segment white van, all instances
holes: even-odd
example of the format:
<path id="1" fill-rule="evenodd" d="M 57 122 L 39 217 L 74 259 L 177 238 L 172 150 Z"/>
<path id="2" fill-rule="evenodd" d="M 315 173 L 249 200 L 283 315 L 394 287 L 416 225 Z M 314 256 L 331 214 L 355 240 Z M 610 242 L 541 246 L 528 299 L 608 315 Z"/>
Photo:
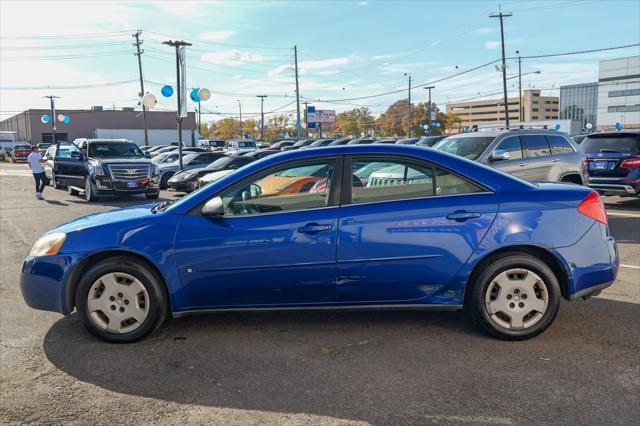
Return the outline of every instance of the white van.
<path id="1" fill-rule="evenodd" d="M 240 140 L 231 140 L 227 142 L 227 150 L 229 155 L 241 155 L 245 153 L 259 150 L 258 146 L 254 140 L 244 139 Z"/>

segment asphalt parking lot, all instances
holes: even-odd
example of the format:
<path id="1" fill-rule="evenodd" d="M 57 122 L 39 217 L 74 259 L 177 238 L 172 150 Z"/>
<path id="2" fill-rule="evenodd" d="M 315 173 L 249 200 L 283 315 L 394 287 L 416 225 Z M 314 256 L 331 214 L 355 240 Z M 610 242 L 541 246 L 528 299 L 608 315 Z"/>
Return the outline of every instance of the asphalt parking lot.
<path id="1" fill-rule="evenodd" d="M 39 235 L 50 228 L 80 215 L 148 202 L 143 196 L 90 203 L 59 190 L 45 189 L 45 202 L 34 198 L 33 180 L 26 165 L 0 163 L 0 423 L 131 423 L 330 424 L 423 424 L 427 423 L 478 424 L 554 423 L 559 424 L 637 424 L 640 409 L 640 200 L 606 197 L 611 233 L 617 238 L 622 264 L 616 284 L 589 301 L 563 302 L 556 323 L 543 335 L 526 342 L 501 342 L 478 332 L 461 312 L 379 312 L 229 313 L 177 319 L 147 340 L 132 345 L 109 345 L 89 336 L 74 313 L 68 317 L 27 308 L 20 294 L 18 279 L 21 261 Z M 174 193 L 163 191 L 161 200 L 177 197 Z"/>

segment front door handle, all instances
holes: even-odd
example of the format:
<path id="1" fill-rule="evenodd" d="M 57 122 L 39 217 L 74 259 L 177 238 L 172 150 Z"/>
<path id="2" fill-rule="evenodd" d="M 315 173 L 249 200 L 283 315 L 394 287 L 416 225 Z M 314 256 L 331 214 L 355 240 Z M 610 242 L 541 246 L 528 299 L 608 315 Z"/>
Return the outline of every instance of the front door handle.
<path id="1" fill-rule="evenodd" d="M 468 212 L 463 210 L 459 210 L 455 212 L 447 215 L 446 218 L 450 220 L 454 220 L 457 222 L 464 222 L 469 219 L 477 218 L 481 217 L 481 214 L 477 212 Z"/>
<path id="2" fill-rule="evenodd" d="M 298 228 L 298 232 L 300 233 L 311 234 L 316 234 L 320 232 L 329 231 L 333 229 L 333 226 L 330 224 L 325 224 L 309 223 L 302 227 Z"/>

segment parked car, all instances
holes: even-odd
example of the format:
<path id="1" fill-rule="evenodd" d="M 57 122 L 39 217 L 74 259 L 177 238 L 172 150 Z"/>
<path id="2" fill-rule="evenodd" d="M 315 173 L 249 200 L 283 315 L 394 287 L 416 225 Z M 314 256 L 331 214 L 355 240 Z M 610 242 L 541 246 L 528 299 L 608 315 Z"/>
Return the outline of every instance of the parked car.
<path id="1" fill-rule="evenodd" d="M 335 140 L 333 139 L 319 139 L 308 145 L 303 147 L 302 149 L 306 149 L 322 147 L 327 146 L 332 142 Z"/>
<path id="2" fill-rule="evenodd" d="M 371 144 L 375 142 L 375 139 L 367 138 L 362 138 L 358 139 L 355 139 L 351 140 L 346 144 L 350 145 L 367 144 Z"/>
<path id="3" fill-rule="evenodd" d="M 288 146 L 282 148 L 282 151 L 294 150 L 299 149 L 312 144 L 315 140 L 313 139 L 304 139 L 298 141 L 292 145 Z"/>
<path id="4" fill-rule="evenodd" d="M 297 142 L 294 140 L 283 140 L 275 143 L 271 145 L 267 148 L 265 149 L 270 149 L 279 151 L 283 150 L 283 148 L 290 146 L 291 146 Z"/>
<path id="5" fill-rule="evenodd" d="M 225 176 L 235 171 L 235 169 L 224 169 L 222 170 L 214 171 L 202 176 L 197 179 L 197 187 L 199 188 L 209 184 L 220 179 Z"/>
<path id="6" fill-rule="evenodd" d="M 224 151 L 226 148 L 226 141 L 221 139 L 202 139 L 198 141 L 198 146 L 206 149 L 210 151 Z"/>
<path id="7" fill-rule="evenodd" d="M 133 142 L 123 139 L 76 139 L 73 143 L 67 142 L 60 145 L 60 151 L 56 151 L 56 146 L 52 145 L 53 159 L 45 165 L 45 174 L 49 168 L 53 187 L 67 187 L 69 194 L 76 195 L 83 191 L 86 201 L 95 201 L 104 196 L 112 196 L 118 194 L 144 194 L 147 199 L 155 199 L 159 197 L 158 176 L 158 169 Z"/>
<path id="8" fill-rule="evenodd" d="M 402 138 L 404 139 L 400 139 L 395 143 L 399 144 L 404 145 L 413 145 L 417 143 L 420 139 L 421 138 Z"/>
<path id="9" fill-rule="evenodd" d="M 585 152 L 588 168 L 588 185 L 606 195 L 640 196 L 640 129 L 626 130 L 593 133 L 587 136 L 579 147 Z"/>
<path id="10" fill-rule="evenodd" d="M 524 340 L 538 335 L 550 326 L 558 312 L 561 298 L 571 300 L 595 295 L 615 281 L 619 263 L 615 241 L 608 230 L 605 208 L 597 192 L 583 186 L 552 183 L 533 184 L 446 152 L 404 146 L 371 144 L 322 150 L 294 150 L 250 164 L 181 199 L 94 214 L 57 226 L 38 239 L 21 266 L 20 288 L 27 304 L 33 308 L 68 314 L 75 309 L 87 330 L 104 341 L 125 343 L 140 340 L 160 327 L 168 315 L 177 317 L 193 313 L 234 309 L 385 308 L 465 309 L 483 331 L 505 340 Z M 259 183 L 302 166 L 322 166 L 328 183 L 323 192 L 277 193 L 266 197 Z M 353 183 L 351 162 L 376 162 L 380 159 L 431 178 L 415 182 L 360 186 Z"/>
<path id="11" fill-rule="evenodd" d="M 52 144 L 50 143 L 41 143 L 37 145 L 39 151 L 41 155 L 44 155 L 47 150 Z"/>
<path id="12" fill-rule="evenodd" d="M 375 144 L 395 144 L 397 140 L 393 139 L 378 139 L 373 142 Z"/>
<path id="13" fill-rule="evenodd" d="M 329 146 L 339 146 L 348 144 L 351 140 L 351 138 L 343 138 L 335 140 L 333 142 L 329 143 L 328 147 Z"/>
<path id="14" fill-rule="evenodd" d="M 586 134 L 580 134 L 576 135 L 573 135 L 572 137 L 576 145 L 580 145 L 583 141 L 588 135 Z"/>
<path id="15" fill-rule="evenodd" d="M 429 136 L 421 137 L 416 143 L 417 146 L 428 147 L 430 147 L 434 145 L 438 142 L 447 137 L 446 135 L 438 135 L 436 136 Z"/>
<path id="16" fill-rule="evenodd" d="M 230 155 L 240 155 L 247 152 L 260 150 L 254 140 L 231 140 L 227 142 L 227 153 Z"/>
<path id="17" fill-rule="evenodd" d="M 253 158 L 242 155 L 240 156 L 229 155 L 220 158 L 207 166 L 177 173 L 173 177 L 169 179 L 168 183 L 171 188 L 177 191 L 190 192 L 198 188 L 199 184 L 198 179 L 203 176 L 209 173 L 221 170 L 229 169 L 234 170 L 256 160 Z"/>
<path id="18" fill-rule="evenodd" d="M 150 154 L 151 154 L 156 151 L 163 148 L 169 147 L 171 145 L 158 145 L 154 146 L 150 146 L 145 150 L 143 150 L 143 152 L 147 152 Z"/>
<path id="19" fill-rule="evenodd" d="M 490 130 L 465 133 L 448 137 L 433 145 L 433 149 L 458 155 L 485 164 L 529 181 L 552 181 L 582 184 L 587 182 L 584 154 L 578 149 L 568 135 L 554 130 L 536 129 L 515 129 L 513 130 Z"/>
<path id="20" fill-rule="evenodd" d="M 253 151 L 243 154 L 244 156 L 256 159 L 260 159 L 270 155 L 277 153 L 281 151 L 265 148 L 267 149 L 261 149 L 257 151 Z"/>
<path id="21" fill-rule="evenodd" d="M 30 144 L 22 143 L 16 143 L 13 147 L 11 154 L 11 162 L 14 163 L 21 161 L 26 162 L 28 156 L 32 151 L 32 147 Z"/>
<path id="22" fill-rule="evenodd" d="M 183 156 L 182 167 L 183 165 L 183 170 L 190 170 L 204 167 L 225 156 L 225 154 L 221 152 L 210 152 L 201 152 L 189 153 Z M 159 174 L 159 185 L 161 189 L 167 188 L 169 179 L 180 170 L 179 158 L 171 162 L 163 162 L 158 164 Z M 171 154 L 168 158 L 173 158 L 175 154 Z M 174 157 L 178 157 L 176 153 Z"/>
<path id="23" fill-rule="evenodd" d="M 167 146 L 149 153 L 151 158 L 159 155 L 165 153 L 174 152 L 178 153 L 178 147 L 174 146 Z M 183 147 L 182 150 L 184 156 L 188 153 L 202 152 L 206 152 L 207 150 L 203 148 L 197 147 Z"/>

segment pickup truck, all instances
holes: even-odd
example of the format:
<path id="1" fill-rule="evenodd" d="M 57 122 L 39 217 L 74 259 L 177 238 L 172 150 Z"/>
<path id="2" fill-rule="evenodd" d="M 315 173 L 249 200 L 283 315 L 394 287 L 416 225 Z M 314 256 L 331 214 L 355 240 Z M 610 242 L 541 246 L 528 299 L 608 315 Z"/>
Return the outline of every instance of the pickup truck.
<path id="1" fill-rule="evenodd" d="M 19 161 L 27 161 L 27 156 L 31 153 L 32 149 L 30 144 L 26 144 L 22 143 L 23 144 L 18 144 L 14 145 L 11 155 L 11 163 L 15 163 Z"/>
<path id="2" fill-rule="evenodd" d="M 147 199 L 156 199 L 159 195 L 159 187 L 158 183 L 159 173 L 158 167 L 145 155 L 135 143 L 124 139 L 77 139 L 72 143 L 67 142 L 52 146 L 47 152 L 54 159 L 45 163 L 45 172 L 50 179 L 53 186 L 57 188 L 66 186 L 71 195 L 77 195 L 83 191 L 86 201 L 95 201 L 104 196 L 111 196 L 121 194 L 144 194 Z"/>

